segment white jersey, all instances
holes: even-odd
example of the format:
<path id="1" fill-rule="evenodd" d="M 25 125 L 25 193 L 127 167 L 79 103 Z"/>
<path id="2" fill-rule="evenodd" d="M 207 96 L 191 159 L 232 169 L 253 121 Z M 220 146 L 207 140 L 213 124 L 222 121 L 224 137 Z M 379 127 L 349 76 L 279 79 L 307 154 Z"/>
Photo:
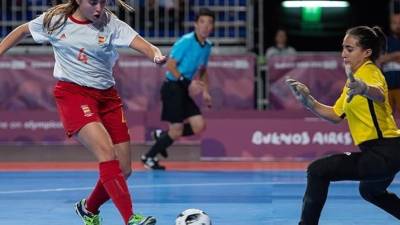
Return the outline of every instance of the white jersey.
<path id="1" fill-rule="evenodd" d="M 71 82 L 84 86 L 100 89 L 106 89 L 111 87 L 116 84 L 113 75 L 113 67 L 118 57 L 117 47 L 128 47 L 132 41 L 138 34 L 128 25 L 113 15 L 107 14 L 108 22 L 99 29 L 92 23 L 85 23 L 78 21 L 72 17 L 68 18 L 64 26 L 50 34 L 43 27 L 44 13 L 41 16 L 29 22 L 29 29 L 34 40 L 39 43 L 48 42 L 52 44 L 55 56 L 54 77 L 59 80 Z M 56 21 L 60 17 L 56 16 L 51 21 Z"/>

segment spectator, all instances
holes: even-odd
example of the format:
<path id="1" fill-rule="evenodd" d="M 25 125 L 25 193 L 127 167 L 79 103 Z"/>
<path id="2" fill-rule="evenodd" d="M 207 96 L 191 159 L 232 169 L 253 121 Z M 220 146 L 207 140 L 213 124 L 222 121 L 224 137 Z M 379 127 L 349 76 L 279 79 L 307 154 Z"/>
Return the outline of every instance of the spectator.
<path id="1" fill-rule="evenodd" d="M 389 92 L 388 91 L 389 102 L 392 108 L 394 114 L 400 112 L 400 14 L 394 14 L 390 16 L 390 27 L 391 33 L 387 39 L 387 54 L 386 54 L 379 58 L 378 63 L 382 65 L 382 69 L 388 86 Z"/>
<path id="2" fill-rule="evenodd" d="M 292 47 L 287 45 L 287 40 L 288 40 L 286 31 L 283 29 L 278 29 L 275 35 L 275 45 L 270 47 L 266 50 L 266 58 L 267 62 L 271 57 L 279 55 L 291 55 L 296 53 L 296 50 Z"/>

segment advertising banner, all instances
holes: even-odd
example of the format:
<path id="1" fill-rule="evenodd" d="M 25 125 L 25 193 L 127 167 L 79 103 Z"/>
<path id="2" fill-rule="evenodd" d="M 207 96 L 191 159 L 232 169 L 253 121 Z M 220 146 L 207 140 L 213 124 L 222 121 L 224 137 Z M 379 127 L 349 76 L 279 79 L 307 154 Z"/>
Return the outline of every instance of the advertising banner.
<path id="1" fill-rule="evenodd" d="M 286 117 L 282 111 L 281 116 L 272 116 L 267 113 L 260 113 L 263 117 L 254 117 L 250 115 L 239 118 L 208 118 L 208 124 L 207 129 L 202 137 L 202 155 L 203 159 L 218 160 L 263 160 L 267 161 L 282 160 L 309 160 L 319 156 L 335 153 L 351 151 L 357 151 L 357 147 L 353 145 L 351 136 L 348 131 L 346 121 L 335 125 L 314 117 Z"/>
<path id="2" fill-rule="evenodd" d="M 285 109 L 294 110 L 302 108 L 302 105 L 298 103 L 291 93 L 285 82 L 286 78 L 293 78 L 307 85 L 314 97 L 324 104 L 333 105 L 336 100 L 339 96 L 345 84 L 346 80 L 343 64 L 343 60 L 340 55 L 340 53 L 335 54 L 319 53 L 308 54 L 303 54 L 287 56 L 278 56 L 271 58 L 268 64 L 269 90 L 268 94 L 272 109 Z"/>
<path id="3" fill-rule="evenodd" d="M 19 111 L 15 112 L 0 112 L 0 144 L 67 144 L 76 143 L 74 139 L 66 136 L 62 123 L 57 112 L 43 111 Z M 130 132 L 131 140 L 135 142 L 145 142 L 145 113 L 141 112 L 127 112 L 126 117 Z"/>
<path id="4" fill-rule="evenodd" d="M 257 112 L 253 111 L 232 111 L 210 112 L 204 113 L 208 128 L 200 135 L 180 139 L 177 143 L 201 143 L 202 159 L 207 160 L 236 160 L 240 161 L 249 160 L 271 161 L 288 160 L 310 160 L 320 156 L 336 153 L 358 151 L 357 147 L 353 144 L 351 136 L 348 130 L 346 120 L 338 124 L 332 124 L 312 116 L 310 112 L 302 111 L 280 111 Z M 72 139 L 67 138 L 57 113 L 45 111 L 32 111 L 30 112 L 0 112 L 0 144 L 66 144 L 77 143 Z M 149 132 L 157 128 L 167 128 L 166 123 L 159 120 L 159 111 L 143 112 L 127 111 L 126 115 L 132 141 L 136 143 L 144 143 L 151 140 Z"/>
<path id="5" fill-rule="evenodd" d="M 54 60 L 51 55 L 39 56 L 6 56 L 1 58 L 0 65 L 0 110 L 6 111 L 25 110 L 40 110 L 57 111 L 52 93 L 54 85 L 56 81 L 53 77 L 53 70 Z M 210 92 L 213 97 L 213 111 L 225 109 L 238 110 L 250 109 L 254 108 L 254 83 L 255 57 L 251 55 L 234 55 L 232 56 L 212 56 L 209 63 L 208 70 L 210 87 L 209 88 Z M 165 71 L 165 67 L 158 66 L 143 56 L 122 55 L 114 68 L 116 86 L 123 100 L 127 110 L 136 111 L 141 111 L 158 110 L 160 107 L 160 89 L 161 85 L 165 80 L 164 75 Z M 191 88 L 191 93 L 203 108 L 201 102 L 201 93 L 202 89 L 194 82 Z"/>

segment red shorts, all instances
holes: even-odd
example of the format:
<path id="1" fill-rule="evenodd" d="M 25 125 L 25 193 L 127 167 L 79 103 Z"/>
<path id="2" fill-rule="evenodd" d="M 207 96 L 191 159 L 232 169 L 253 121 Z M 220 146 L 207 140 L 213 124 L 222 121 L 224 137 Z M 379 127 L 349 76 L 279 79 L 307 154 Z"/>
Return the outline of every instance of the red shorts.
<path id="1" fill-rule="evenodd" d="M 86 87 L 81 86 L 70 82 L 58 81 L 54 89 L 54 94 L 58 110 L 67 135 L 70 137 L 76 133 L 88 123 L 97 121 L 102 123 L 108 132 L 114 144 L 125 142 L 130 140 L 130 138 L 126 121 L 122 107 L 122 101 L 114 87 L 104 90 Z"/>

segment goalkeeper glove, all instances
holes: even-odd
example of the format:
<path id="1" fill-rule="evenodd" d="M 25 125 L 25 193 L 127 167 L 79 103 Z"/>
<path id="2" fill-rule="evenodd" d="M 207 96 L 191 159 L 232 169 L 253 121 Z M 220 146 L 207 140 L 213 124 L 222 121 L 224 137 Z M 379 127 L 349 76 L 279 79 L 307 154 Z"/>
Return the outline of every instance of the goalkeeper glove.
<path id="1" fill-rule="evenodd" d="M 350 102 L 355 95 L 360 95 L 365 96 L 368 92 L 369 88 L 367 84 L 361 80 L 357 79 L 353 79 L 355 80 L 348 82 L 347 86 L 349 89 L 347 93 L 348 97 L 347 98 L 347 102 Z"/>
<path id="2" fill-rule="evenodd" d="M 289 78 L 287 79 L 286 80 L 287 85 L 288 83 L 290 89 L 297 100 L 301 102 L 306 108 L 311 109 L 312 109 L 315 103 L 315 99 L 310 95 L 310 92 L 307 86 L 302 83 L 290 78 Z"/>

